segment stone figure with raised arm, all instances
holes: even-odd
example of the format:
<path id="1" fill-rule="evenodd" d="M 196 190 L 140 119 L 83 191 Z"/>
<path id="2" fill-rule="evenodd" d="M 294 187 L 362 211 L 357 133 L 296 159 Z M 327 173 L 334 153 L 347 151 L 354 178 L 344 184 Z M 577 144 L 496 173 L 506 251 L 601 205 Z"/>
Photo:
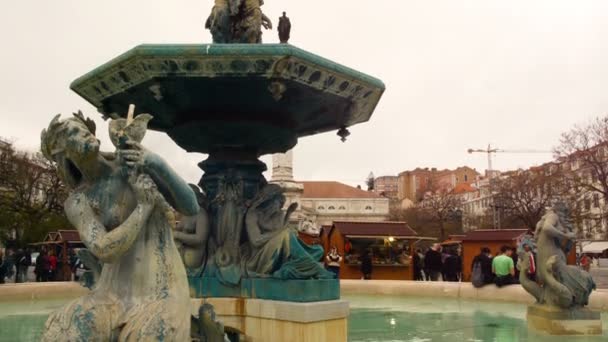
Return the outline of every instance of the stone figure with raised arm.
<path id="1" fill-rule="evenodd" d="M 520 282 L 525 289 L 536 298 L 537 303 L 566 309 L 587 306 L 590 294 L 595 288 L 595 284 L 589 274 L 572 265 L 567 265 L 567 255 L 573 247 L 575 242 L 575 235 L 573 226 L 569 216 L 569 211 L 565 204 L 559 203 L 548 210 L 538 223 L 535 230 L 536 256 L 536 281 L 529 279 L 527 275 L 530 268 L 530 255 L 521 248 L 519 253 L 520 261 L 518 265 L 520 272 Z M 532 247 L 534 243 L 526 242 Z"/>
<path id="2" fill-rule="evenodd" d="M 62 121 L 57 115 L 41 136 L 41 149 L 46 158 L 57 164 L 60 175 L 72 190 L 65 204 L 67 218 L 78 231 L 82 240 L 92 255 L 102 263 L 99 279 L 89 294 L 72 302 L 48 317 L 42 341 L 187 341 L 190 337 L 190 309 L 189 290 L 185 270 L 172 236 L 173 214 L 168 202 L 178 211 L 188 216 L 196 215 L 199 209 L 195 195 L 187 184 L 157 155 L 143 148 L 138 141 L 143 137 L 141 127 L 128 130 L 129 124 L 143 125 L 143 134 L 148 117 L 132 119 L 132 111 L 124 125 L 111 125 L 111 134 L 119 146 L 115 154 L 100 152 L 100 145 L 95 135 L 95 124 L 80 113 Z"/>

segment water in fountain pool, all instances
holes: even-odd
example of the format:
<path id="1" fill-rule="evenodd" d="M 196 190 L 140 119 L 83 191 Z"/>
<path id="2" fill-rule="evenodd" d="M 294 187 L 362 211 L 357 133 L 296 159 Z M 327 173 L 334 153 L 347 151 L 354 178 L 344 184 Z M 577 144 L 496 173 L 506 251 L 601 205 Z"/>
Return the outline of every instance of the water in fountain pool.
<path id="1" fill-rule="evenodd" d="M 521 342 L 525 341 L 554 342 L 591 342 L 608 340 L 608 313 L 602 313 L 604 336 L 598 337 L 574 337 L 540 336 L 528 332 L 525 319 L 526 313 L 526 306 L 522 304 L 474 301 L 465 301 L 452 299 L 357 295 L 349 295 L 342 298 L 351 302 L 351 312 L 349 319 L 349 341 L 354 342 L 382 341 L 435 342 L 458 342 L 462 341 L 473 342 Z M 67 300 L 54 300 L 7 302 L 0 303 L 0 341 L 38 341 L 46 319 L 49 313 L 65 304 Z"/>
<path id="2" fill-rule="evenodd" d="M 456 299 L 357 295 L 342 296 L 351 303 L 351 312 L 349 318 L 349 341 L 354 342 L 372 341 L 445 342 L 467 341 L 472 342 L 484 342 L 488 341 L 503 342 L 537 341 L 542 342 L 591 342 L 608 340 L 608 313 L 602 313 L 604 336 L 588 337 L 579 337 L 541 336 L 528 331 L 526 320 L 526 305 L 506 303 L 454 300 Z"/>

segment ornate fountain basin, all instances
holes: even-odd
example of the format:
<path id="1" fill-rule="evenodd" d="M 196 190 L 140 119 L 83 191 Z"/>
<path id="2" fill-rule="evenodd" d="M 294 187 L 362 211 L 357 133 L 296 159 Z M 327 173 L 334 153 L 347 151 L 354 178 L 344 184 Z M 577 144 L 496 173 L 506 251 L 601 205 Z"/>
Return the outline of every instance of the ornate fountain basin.
<path id="1" fill-rule="evenodd" d="M 135 103 L 138 112 L 148 112 L 155 116 L 149 127 L 155 130 L 166 132 L 178 145 L 190 152 L 210 153 L 225 149 L 249 151 L 257 155 L 286 151 L 297 143 L 297 138 L 347 127 L 369 120 L 385 88 L 383 83 L 379 80 L 287 44 L 205 44 L 201 45 L 140 45 L 74 81 L 70 88 L 94 105 L 104 116 L 115 117 L 126 114 L 129 103 Z"/>

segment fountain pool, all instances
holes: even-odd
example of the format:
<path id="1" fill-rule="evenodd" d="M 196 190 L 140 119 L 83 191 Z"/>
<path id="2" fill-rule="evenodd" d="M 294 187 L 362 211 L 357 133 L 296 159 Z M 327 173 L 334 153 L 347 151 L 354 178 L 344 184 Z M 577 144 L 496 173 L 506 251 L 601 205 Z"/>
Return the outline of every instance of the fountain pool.
<path id="1" fill-rule="evenodd" d="M 447 298 L 404 297 L 380 295 L 342 295 L 342 299 L 349 300 L 351 310 L 348 323 L 349 342 L 380 341 L 439 342 L 454 342 L 461 341 L 480 342 L 493 341 L 497 342 L 544 341 L 558 342 L 562 341 L 577 342 L 606 341 L 608 331 L 604 329 L 604 336 L 589 337 L 555 336 L 540 336 L 528 331 L 526 320 L 527 304 L 484 301 L 472 301 Z M 604 312 L 602 318 L 604 327 L 608 327 L 608 313 Z"/>
<path id="2" fill-rule="evenodd" d="M 380 341 L 439 342 L 444 341 L 455 342 L 459 341 L 482 342 L 488 341 L 505 342 L 533 341 L 570 342 L 605 341 L 608 331 L 604 330 L 604 337 L 578 337 L 540 336 L 528 332 L 525 318 L 526 304 L 483 301 L 476 301 L 448 298 L 441 299 L 420 297 L 379 295 L 356 295 L 350 294 L 341 296 L 350 302 L 351 310 L 349 318 L 349 341 L 355 342 Z M 0 341 L 38 341 L 48 314 L 63 305 L 67 300 L 62 299 L 3 301 L 0 305 Z M 608 313 L 604 312 L 602 318 L 604 327 L 608 327 Z"/>

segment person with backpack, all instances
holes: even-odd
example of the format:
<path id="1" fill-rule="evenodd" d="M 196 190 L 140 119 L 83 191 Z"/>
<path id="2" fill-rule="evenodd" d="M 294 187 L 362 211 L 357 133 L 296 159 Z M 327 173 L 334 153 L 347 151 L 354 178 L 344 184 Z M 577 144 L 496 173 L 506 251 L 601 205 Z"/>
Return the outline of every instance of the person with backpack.
<path id="1" fill-rule="evenodd" d="M 483 286 L 487 284 L 493 283 L 494 278 L 492 271 L 492 261 L 490 249 L 487 247 L 482 247 L 480 253 L 480 254 L 474 257 L 472 264 L 472 272 L 471 281 L 474 287 L 478 288 Z"/>

